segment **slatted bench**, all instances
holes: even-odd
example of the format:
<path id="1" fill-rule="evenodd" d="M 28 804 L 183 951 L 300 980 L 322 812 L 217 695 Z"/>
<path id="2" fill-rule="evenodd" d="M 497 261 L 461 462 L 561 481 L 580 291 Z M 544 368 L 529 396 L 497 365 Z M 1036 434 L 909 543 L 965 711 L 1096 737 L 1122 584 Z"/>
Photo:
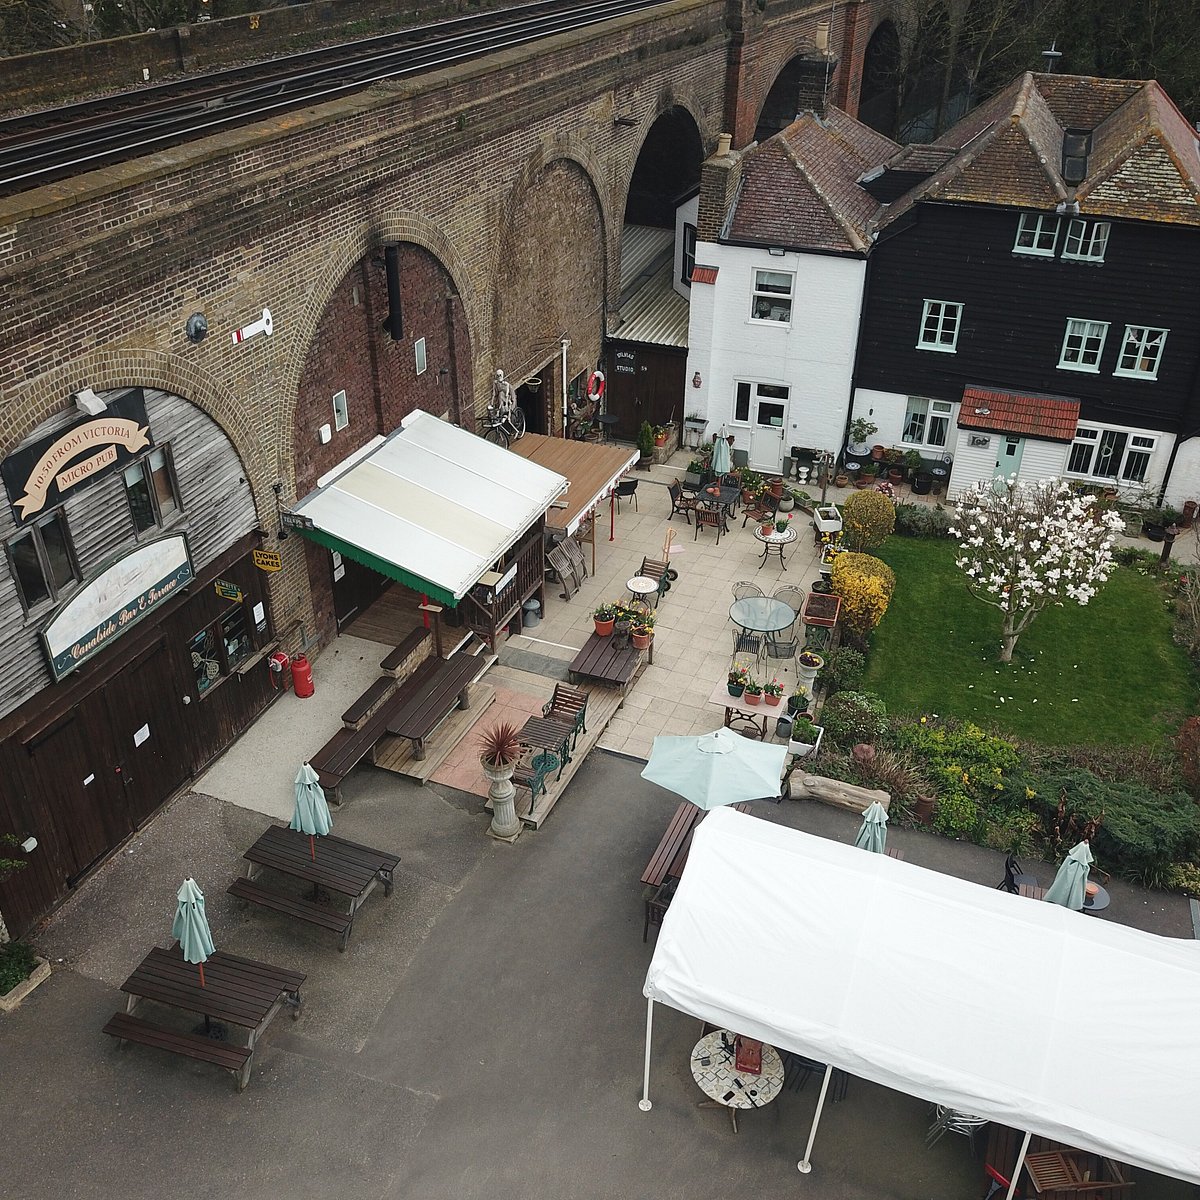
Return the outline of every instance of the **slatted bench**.
<path id="1" fill-rule="evenodd" d="M 469 708 L 469 687 L 486 669 L 489 662 L 470 655 L 460 655 L 451 659 L 431 658 L 425 660 L 410 679 L 399 687 L 397 701 L 388 705 L 385 729 L 389 735 L 407 738 L 413 742 L 415 759 L 425 758 L 425 741 L 456 707 Z"/>
<path id="2" fill-rule="evenodd" d="M 593 633 L 570 664 L 569 671 L 572 680 L 585 679 L 620 687 L 623 694 L 638 675 L 646 658 L 653 664 L 653 638 L 647 651 L 643 651 L 626 644 L 626 639 L 613 635 L 605 637 Z"/>
<path id="3" fill-rule="evenodd" d="M 396 689 L 396 679 L 390 675 L 385 675 L 376 680 L 342 715 L 343 726 L 350 731 L 359 731 L 369 720 L 387 701 Z"/>
<path id="4" fill-rule="evenodd" d="M 385 706 L 379 709 L 356 730 L 340 729 L 309 761 L 315 771 L 330 803 L 341 805 L 340 787 L 344 779 L 364 757 L 370 755 L 386 728 L 387 717 L 399 696 L 398 691 Z"/>
<path id="5" fill-rule="evenodd" d="M 401 677 L 408 660 L 420 650 L 425 642 L 430 639 L 430 630 L 423 628 L 419 628 L 411 633 L 392 650 L 380 663 L 381 670 L 394 677 Z"/>
<path id="6" fill-rule="evenodd" d="M 118 1039 L 119 1043 L 134 1042 L 213 1064 L 235 1073 L 238 1091 L 245 1089 L 249 1079 L 253 1050 L 247 1047 L 237 1046 L 199 1035 L 176 1032 L 126 1013 L 114 1013 L 103 1029 L 103 1033 Z"/>
<path id="7" fill-rule="evenodd" d="M 297 919 L 331 930 L 339 935 L 338 951 L 346 950 L 353 924 L 353 913 L 343 913 L 313 902 L 294 898 L 265 887 L 248 878 L 239 877 L 227 889 L 227 893 L 239 899 L 261 905 Z"/>
<path id="8" fill-rule="evenodd" d="M 678 852 L 702 816 L 704 812 L 688 800 L 679 805 L 646 868 L 641 878 L 641 883 L 657 888 L 667 877 L 668 871 Z"/>

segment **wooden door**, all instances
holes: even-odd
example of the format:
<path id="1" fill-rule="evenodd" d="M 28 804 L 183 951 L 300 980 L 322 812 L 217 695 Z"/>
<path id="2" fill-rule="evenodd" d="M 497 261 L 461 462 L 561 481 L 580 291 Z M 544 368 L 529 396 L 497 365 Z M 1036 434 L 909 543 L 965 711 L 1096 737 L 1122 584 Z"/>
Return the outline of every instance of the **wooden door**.
<path id="1" fill-rule="evenodd" d="M 620 418 L 614 427 L 614 436 L 634 442 L 642 421 L 649 421 L 651 425 L 665 425 L 673 421 L 677 423 L 683 419 L 684 391 L 685 352 L 637 343 L 614 343 L 610 349 L 606 382 L 605 411 Z"/>
<path id="2" fill-rule="evenodd" d="M 392 581 L 381 574 L 337 552 L 331 551 L 331 564 L 335 618 L 339 631 L 379 596 Z"/>
<path id="3" fill-rule="evenodd" d="M 118 674 L 95 694 L 106 710 L 111 732 L 111 771 L 121 785 L 130 827 L 139 827 L 190 775 L 190 757 L 186 741 L 183 695 L 190 691 L 177 677 L 163 638 Z"/>

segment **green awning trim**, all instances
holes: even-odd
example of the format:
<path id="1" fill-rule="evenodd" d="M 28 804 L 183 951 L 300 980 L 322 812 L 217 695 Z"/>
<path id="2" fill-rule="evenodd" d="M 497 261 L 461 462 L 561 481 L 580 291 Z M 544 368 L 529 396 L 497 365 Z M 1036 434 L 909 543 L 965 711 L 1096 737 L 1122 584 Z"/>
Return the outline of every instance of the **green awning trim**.
<path id="1" fill-rule="evenodd" d="M 299 532 L 308 539 L 399 582 L 449 607 L 456 607 L 459 602 L 451 593 L 427 580 L 365 550 L 315 528 L 302 528 L 294 531 Z"/>

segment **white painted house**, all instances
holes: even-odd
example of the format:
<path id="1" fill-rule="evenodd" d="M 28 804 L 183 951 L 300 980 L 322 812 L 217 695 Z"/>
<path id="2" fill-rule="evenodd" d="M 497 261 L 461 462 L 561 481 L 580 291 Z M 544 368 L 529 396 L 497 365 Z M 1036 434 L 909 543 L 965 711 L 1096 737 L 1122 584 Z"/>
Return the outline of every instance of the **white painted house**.
<path id="1" fill-rule="evenodd" d="M 692 284 L 684 408 L 708 419 L 710 435 L 722 431 L 735 435 L 735 450 L 745 451 L 753 469 L 778 473 L 792 448 L 839 451 L 848 415 L 871 222 L 883 206 L 856 182 L 899 150 L 893 142 L 832 107 L 823 118 L 809 112 L 768 141 L 733 153 L 724 140 L 702 171 Z"/>

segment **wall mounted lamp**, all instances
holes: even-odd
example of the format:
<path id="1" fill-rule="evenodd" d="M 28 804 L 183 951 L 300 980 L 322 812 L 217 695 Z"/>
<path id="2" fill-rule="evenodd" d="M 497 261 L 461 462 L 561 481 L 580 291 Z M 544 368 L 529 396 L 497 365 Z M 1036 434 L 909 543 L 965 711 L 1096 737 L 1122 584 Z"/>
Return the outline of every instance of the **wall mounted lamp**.
<path id="1" fill-rule="evenodd" d="M 692 386 L 697 389 L 702 386 L 702 379 L 700 371 L 698 369 L 694 374 L 692 380 Z"/>
<path id="2" fill-rule="evenodd" d="M 639 123 L 639 119 L 632 116 L 614 116 L 613 121 L 614 126 L 619 127 L 636 127 Z"/>
<path id="3" fill-rule="evenodd" d="M 768 253 L 770 256 L 779 257 L 785 255 L 785 249 L 782 247 L 777 247 L 773 246 L 768 248 Z"/>

